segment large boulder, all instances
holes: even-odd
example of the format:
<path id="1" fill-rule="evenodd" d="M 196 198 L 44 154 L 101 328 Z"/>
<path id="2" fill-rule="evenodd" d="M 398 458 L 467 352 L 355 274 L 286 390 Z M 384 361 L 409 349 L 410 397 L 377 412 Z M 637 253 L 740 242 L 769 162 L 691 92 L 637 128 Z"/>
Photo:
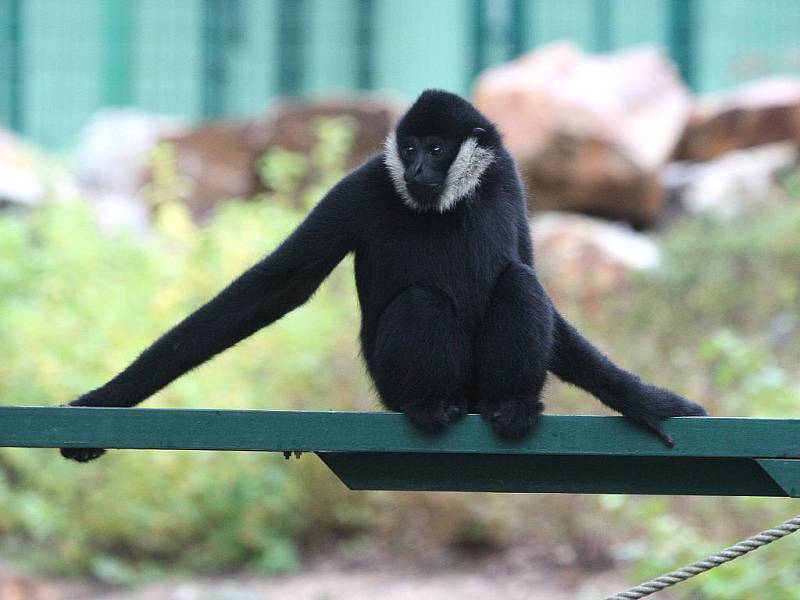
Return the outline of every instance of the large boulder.
<path id="1" fill-rule="evenodd" d="M 475 105 L 499 126 L 509 149 L 518 161 L 533 210 L 571 210 L 617 219 L 624 219 L 641 227 L 651 224 L 662 209 L 664 197 L 657 173 L 670 157 L 685 127 L 691 108 L 690 94 L 667 58 L 657 48 L 643 47 L 606 55 L 586 55 L 571 43 L 559 43 L 543 47 L 512 62 L 486 71 L 479 77 L 474 94 Z"/>
<path id="2" fill-rule="evenodd" d="M 542 212 L 534 215 L 530 222 L 534 246 L 536 269 L 549 293 L 557 304 L 576 305 L 589 312 L 597 308 L 603 300 L 627 287 L 634 272 L 656 268 L 660 263 L 660 249 L 651 239 L 625 225 L 583 215 L 561 212 Z"/>
<path id="3" fill-rule="evenodd" d="M 787 201 L 787 197 L 780 184 L 781 176 L 800 165 L 800 148 L 793 142 L 778 142 L 729 152 L 715 159 L 703 162 L 677 161 L 670 164 L 663 172 L 664 185 L 680 207 L 691 213 L 709 213 L 721 217 L 733 217 L 749 210 Z"/>
<path id="4" fill-rule="evenodd" d="M 77 196 L 77 185 L 69 173 L 56 161 L 34 146 L 25 142 L 9 131 L 0 128 L 0 207 L 9 205 L 21 207 L 30 207 L 50 198 L 58 199 Z"/>
<path id="5" fill-rule="evenodd" d="M 73 158 L 75 172 L 82 187 L 93 192 L 135 197 L 143 184 L 143 173 L 150 163 L 152 150 L 159 140 L 171 135 L 176 135 L 185 129 L 182 123 L 174 118 L 157 115 L 133 108 L 102 108 L 94 113 L 81 133 Z"/>
<path id="6" fill-rule="evenodd" d="M 154 114 L 134 108 L 102 108 L 94 113 L 81 134 L 72 159 L 74 170 L 84 195 L 91 202 L 100 227 L 107 232 L 122 230 L 144 233 L 149 229 L 150 207 L 140 197 L 141 188 L 148 181 L 153 149 L 160 139 L 183 131 L 185 127 L 181 121 L 174 118 Z"/>
<path id="7" fill-rule="evenodd" d="M 255 164 L 259 155 L 250 148 L 246 140 L 247 123 L 231 121 L 218 121 L 201 124 L 185 132 L 165 139 L 174 146 L 177 171 L 186 184 L 182 198 L 196 217 L 206 216 L 220 202 L 234 198 L 249 197 L 261 190 Z"/>
<path id="8" fill-rule="evenodd" d="M 786 141 L 800 142 L 800 78 L 770 78 L 749 83 L 726 94 L 707 97 L 696 104 L 685 132 L 675 154 L 677 160 L 709 161 L 733 150 L 748 148 L 764 144 Z"/>
<path id="9" fill-rule="evenodd" d="M 259 156 L 272 147 L 279 147 L 290 151 L 308 154 L 317 142 L 315 127 L 316 119 L 328 117 L 347 117 L 354 123 L 355 135 L 346 166 L 352 168 L 359 165 L 372 154 L 381 149 L 383 143 L 405 107 L 402 103 L 386 98 L 370 97 L 347 99 L 332 99 L 309 102 L 284 104 L 277 107 L 266 119 L 252 122 L 246 130 L 245 139 L 249 148 Z"/>
<path id="10" fill-rule="evenodd" d="M 175 146 L 179 173 L 186 178 L 190 188 L 186 200 L 195 215 L 204 215 L 219 202 L 235 197 L 249 197 L 265 190 L 258 175 L 257 160 L 270 149 L 278 147 L 308 155 L 317 142 L 315 127 L 317 119 L 324 117 L 349 117 L 354 125 L 354 143 L 346 162 L 347 169 L 356 166 L 379 149 L 401 111 L 403 106 L 391 101 L 367 97 L 342 100 L 323 100 L 281 105 L 272 110 L 265 118 L 248 121 L 214 122 L 203 124 L 184 133 L 166 138 Z"/>

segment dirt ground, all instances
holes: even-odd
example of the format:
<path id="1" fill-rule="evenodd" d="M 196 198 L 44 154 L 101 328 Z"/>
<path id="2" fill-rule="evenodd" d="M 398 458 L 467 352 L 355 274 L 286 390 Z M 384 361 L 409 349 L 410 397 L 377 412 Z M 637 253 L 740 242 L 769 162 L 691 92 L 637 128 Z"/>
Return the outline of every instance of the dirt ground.
<path id="1" fill-rule="evenodd" d="M 224 576 L 168 580 L 132 588 L 115 588 L 87 582 L 40 579 L 14 574 L 0 568 L 0 600 L 328 600 L 356 600 L 376 598 L 380 600 L 599 600 L 624 590 L 632 584 L 616 569 L 592 573 L 571 569 L 561 569 L 540 565 L 527 565 L 525 569 L 509 569 L 505 566 L 484 565 L 471 569 L 448 569 L 424 571 L 400 567 L 353 569 L 333 564 L 317 565 L 297 573 L 270 577 L 235 574 Z M 667 592 L 660 595 L 658 600 L 667 600 L 672 596 Z"/>
<path id="2" fill-rule="evenodd" d="M 485 600 L 495 599 L 514 600 L 595 600 L 604 598 L 625 588 L 627 584 L 615 573 L 604 573 L 588 576 L 578 583 L 566 577 L 531 571 L 525 574 L 512 574 L 471 573 L 450 571 L 433 574 L 382 572 L 345 572 L 329 570 L 313 570 L 291 575 L 268 578 L 245 578 L 237 577 L 164 582 L 130 590 L 119 591 L 94 589 L 75 590 L 72 594 L 63 596 L 63 600 L 269 600 L 276 599 L 307 600 L 356 600 L 377 598 L 381 600 Z"/>

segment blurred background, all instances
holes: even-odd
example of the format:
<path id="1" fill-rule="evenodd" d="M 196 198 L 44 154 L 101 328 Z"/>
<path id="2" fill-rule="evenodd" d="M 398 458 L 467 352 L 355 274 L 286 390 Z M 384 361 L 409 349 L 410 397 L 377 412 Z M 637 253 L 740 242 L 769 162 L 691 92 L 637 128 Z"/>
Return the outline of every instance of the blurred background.
<path id="1" fill-rule="evenodd" d="M 800 418 L 800 3 L 796 0 L 233 0 L 0 0 L 0 403 L 7 405 L 62 404 L 113 376 L 155 338 L 282 241 L 333 182 L 380 148 L 395 119 L 425 87 L 445 88 L 468 97 L 498 125 L 518 163 L 528 194 L 538 271 L 560 309 L 619 363 L 708 406 L 712 414 Z M 799 503 L 784 499 L 348 492 L 313 455 L 294 459 L 246 453 L 116 451 L 87 466 L 66 463 L 52 450 L 0 449 L 0 599 L 137 599 L 374 598 L 599 598 L 692 560 L 796 514 Z M 357 356 L 358 313 L 349 258 L 307 305 L 160 392 L 148 406 L 360 410 L 380 409 Z M 790 538 L 660 595 L 665 598 L 800 600 L 800 539 Z M 607 414 L 595 399 L 552 380 L 544 398 L 550 413 Z"/>

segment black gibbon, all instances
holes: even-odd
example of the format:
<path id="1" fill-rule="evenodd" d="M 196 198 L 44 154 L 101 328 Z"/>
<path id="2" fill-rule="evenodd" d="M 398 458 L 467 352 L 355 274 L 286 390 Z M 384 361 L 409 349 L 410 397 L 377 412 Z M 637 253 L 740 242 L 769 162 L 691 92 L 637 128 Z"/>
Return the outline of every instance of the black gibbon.
<path id="1" fill-rule="evenodd" d="M 480 413 L 499 437 L 520 438 L 533 428 L 543 408 L 539 397 L 548 371 L 598 397 L 603 403 L 673 444 L 659 423 L 668 416 L 706 415 L 703 407 L 669 391 L 651 385 L 612 363 L 559 314 L 536 277 L 524 194 L 517 169 L 495 126 L 467 101 L 449 92 L 428 90 L 418 98 L 386 141 L 385 149 L 337 183 L 279 247 L 232 282 L 227 288 L 152 344 L 133 363 L 106 384 L 79 397 L 70 406 L 130 407 L 139 403 L 180 376 L 306 302 L 329 273 L 348 253 L 353 252 L 358 296 L 362 313 L 360 339 L 365 364 L 385 407 L 403 413 L 418 428 L 434 433 L 468 412 Z M 102 455 L 102 449 L 62 449 L 63 456 L 84 462 Z"/>

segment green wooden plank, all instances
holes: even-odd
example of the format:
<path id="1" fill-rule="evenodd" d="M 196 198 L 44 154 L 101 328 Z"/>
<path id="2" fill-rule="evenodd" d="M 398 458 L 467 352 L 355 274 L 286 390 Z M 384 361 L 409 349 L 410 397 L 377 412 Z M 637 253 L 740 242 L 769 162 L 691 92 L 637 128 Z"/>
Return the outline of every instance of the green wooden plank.
<path id="1" fill-rule="evenodd" d="M 774 497 L 797 496 L 797 487 L 788 490 L 772 477 L 753 459 L 628 456 L 577 456 L 506 454 L 341 453 L 319 453 L 320 459 L 352 490 L 532 492 L 539 493 L 603 493 L 738 496 L 769 496 Z M 796 483 L 800 474 L 800 461 L 779 461 L 784 475 L 791 473 Z"/>
<path id="2" fill-rule="evenodd" d="M 403 452 L 500 454 L 564 454 L 618 456 L 666 456 L 756 458 L 800 458 L 800 419 L 704 418 L 676 418 L 665 421 L 665 429 L 675 438 L 675 448 L 667 448 L 655 437 L 620 417 L 544 415 L 534 433 L 522 441 L 512 442 L 497 438 L 480 416 L 470 415 L 438 435 L 427 435 L 413 428 L 402 415 L 394 413 L 155 409 L 31 407 L 0 407 L 0 446 L 41 447 L 83 447 L 281 451 L 290 450 L 343 452 Z"/>

